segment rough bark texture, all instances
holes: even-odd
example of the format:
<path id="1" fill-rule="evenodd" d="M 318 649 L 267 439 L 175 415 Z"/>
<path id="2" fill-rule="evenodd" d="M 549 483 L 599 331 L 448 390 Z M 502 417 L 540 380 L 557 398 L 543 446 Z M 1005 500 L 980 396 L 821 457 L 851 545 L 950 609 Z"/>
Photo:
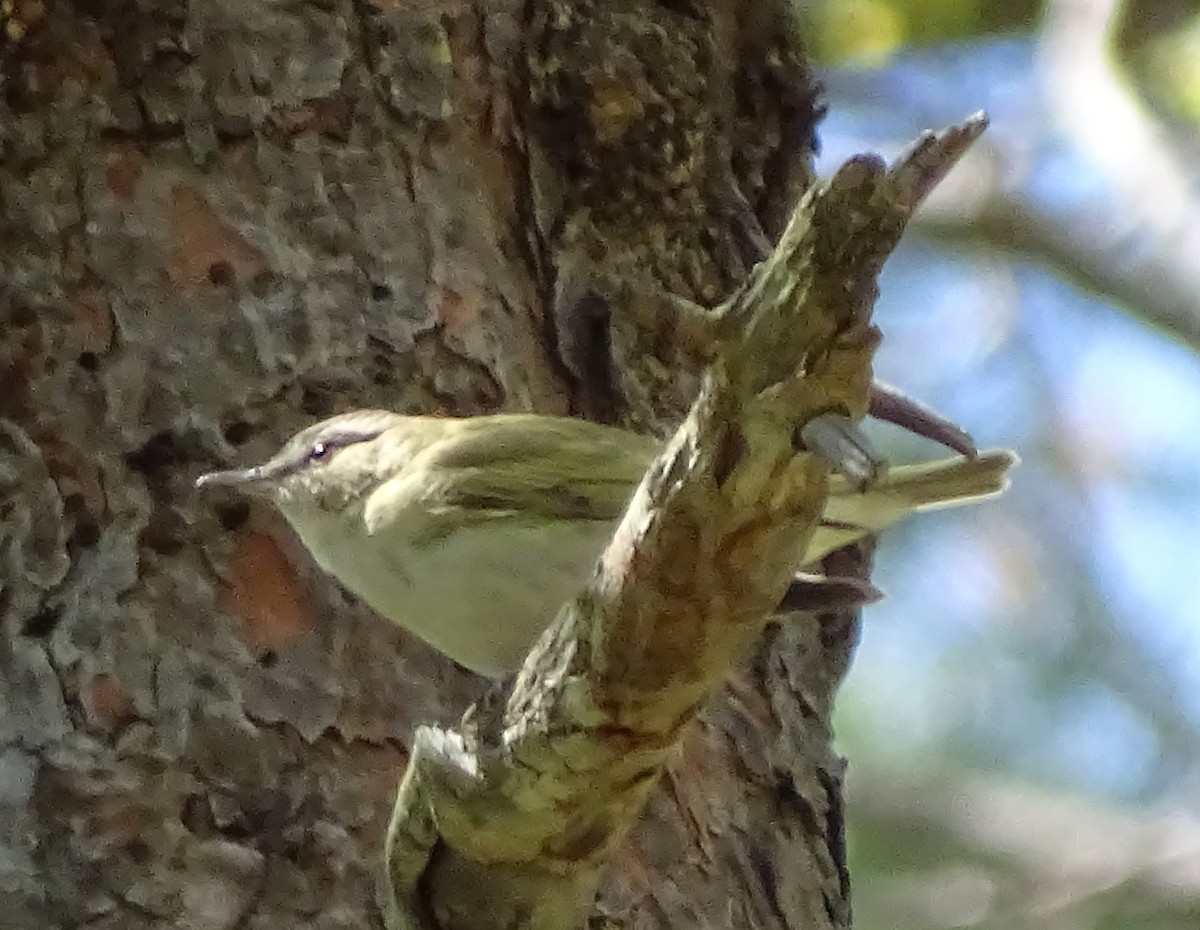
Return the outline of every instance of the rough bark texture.
<path id="1" fill-rule="evenodd" d="M 776 235 L 807 178 L 814 97 L 781 0 L 742 5 L 632 2 L 610 4 L 629 21 L 701 43 L 713 63 L 703 105 L 711 108 L 716 148 L 703 150 L 705 198 L 677 215 L 687 224 L 708 216 L 699 240 L 678 240 L 690 226 L 623 225 L 621 211 L 582 226 L 580 204 L 590 190 L 586 163 L 561 176 L 553 109 L 530 70 L 545 59 L 535 41 L 562 3 L 19 3 L 5 11 L 0 102 L 0 912 L 8 926 L 93 928 L 373 927 L 379 921 L 374 879 L 406 746 L 417 723 L 450 722 L 478 685 L 410 639 L 403 638 L 321 575 L 273 514 L 235 502 L 198 500 L 190 480 L 202 469 L 263 458 L 283 437 L 317 416 L 358 405 L 459 413 L 498 408 L 561 412 L 596 405 L 598 415 L 662 429 L 690 398 L 695 380 L 678 377 L 675 331 L 654 315 L 613 319 L 608 306 L 596 331 L 617 358 L 590 398 L 569 347 L 573 314 L 563 295 L 582 292 L 586 309 L 622 290 L 610 283 L 567 288 L 579 279 L 577 238 L 589 240 L 584 282 L 608 281 L 625 256 L 667 255 L 652 277 L 689 297 L 715 303 L 746 267 L 751 230 L 730 244 L 729 222 L 746 224 L 725 183 L 730 172 L 768 236 Z M 841 846 L 840 761 L 831 750 L 828 709 L 855 635 L 852 619 L 788 627 L 771 634 L 689 735 L 645 821 L 615 860 L 602 908 L 640 926 L 840 927 L 848 924 L 848 892 Z M 603 137 L 624 158 L 624 128 L 642 123 L 613 100 L 581 101 L 587 113 L 620 117 Z M 570 94 L 594 95 L 594 84 L 565 82 Z M 665 217 L 653 187 L 637 195 Z"/>

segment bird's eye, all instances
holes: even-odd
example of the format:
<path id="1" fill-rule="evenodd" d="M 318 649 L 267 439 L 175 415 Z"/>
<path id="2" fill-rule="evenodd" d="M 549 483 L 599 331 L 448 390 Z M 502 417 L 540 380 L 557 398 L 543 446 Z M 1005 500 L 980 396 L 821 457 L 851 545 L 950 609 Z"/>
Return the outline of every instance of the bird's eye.
<path id="1" fill-rule="evenodd" d="M 313 446 L 309 453 L 308 458 L 311 461 L 320 461 L 327 457 L 332 447 L 324 442 L 316 442 Z"/>

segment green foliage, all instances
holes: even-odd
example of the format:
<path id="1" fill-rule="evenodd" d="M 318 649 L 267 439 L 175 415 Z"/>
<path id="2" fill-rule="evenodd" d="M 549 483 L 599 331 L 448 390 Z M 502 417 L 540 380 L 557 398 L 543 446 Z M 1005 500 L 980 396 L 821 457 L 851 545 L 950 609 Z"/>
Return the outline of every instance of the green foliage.
<path id="1" fill-rule="evenodd" d="M 977 0 L 826 0 L 805 5 L 805 31 L 815 58 L 824 62 L 856 61 L 877 62 L 885 59 L 906 45 L 924 45 L 983 37 L 991 34 L 1029 31 L 1036 21 L 1040 5 L 1032 0 L 1022 0 L 1001 4 Z"/>

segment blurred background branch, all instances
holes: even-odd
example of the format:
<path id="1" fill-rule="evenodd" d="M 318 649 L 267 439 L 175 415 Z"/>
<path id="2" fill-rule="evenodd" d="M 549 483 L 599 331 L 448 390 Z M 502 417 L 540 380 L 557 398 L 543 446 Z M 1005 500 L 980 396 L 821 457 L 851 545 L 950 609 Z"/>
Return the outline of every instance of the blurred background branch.
<path id="1" fill-rule="evenodd" d="M 946 243 L 1006 253 L 1041 263 L 1048 272 L 1106 299 L 1200 351 L 1200 205 L 1181 148 L 1129 83 L 1112 49 L 1119 4 L 1111 0 L 1057 0 L 1048 4 L 1044 20 L 1034 38 L 1037 65 L 1034 79 L 1044 90 L 1045 109 L 1014 129 L 1021 135 L 992 139 L 989 147 L 979 147 L 957 176 L 957 185 L 943 188 L 915 228 Z M 1103 189 L 1082 192 L 1071 204 L 1027 195 L 1015 182 L 1022 150 L 1031 151 L 1050 141 L 1073 148 L 1075 157 L 1087 163 Z"/>
<path id="2" fill-rule="evenodd" d="M 1159 914 L 1184 926 L 1200 917 L 1200 821 L 1187 811 L 1142 812 L 1122 810 L 1066 794 L 1047 792 L 988 776 L 944 777 L 915 785 L 898 785 L 892 780 L 867 777 L 851 780 L 857 804 L 872 824 L 871 838 L 863 841 L 864 856 L 885 856 L 888 845 L 910 846 L 908 866 L 881 879 L 868 911 L 859 911 L 860 922 L 897 928 L 971 926 L 1011 930 L 1036 927 L 1040 930 L 1106 925 L 1156 926 L 1146 916 Z"/>

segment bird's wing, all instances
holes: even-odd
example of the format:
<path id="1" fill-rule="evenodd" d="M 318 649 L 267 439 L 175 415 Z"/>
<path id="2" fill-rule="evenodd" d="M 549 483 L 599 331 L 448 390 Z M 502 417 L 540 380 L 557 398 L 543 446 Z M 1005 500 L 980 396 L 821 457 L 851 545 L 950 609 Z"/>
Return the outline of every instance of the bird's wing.
<path id="1" fill-rule="evenodd" d="M 430 478 L 425 485 L 424 505 L 445 517 L 452 514 L 464 522 L 502 519 L 615 521 L 622 515 L 640 479 L 660 448 L 655 439 L 578 419 L 515 414 L 488 417 L 487 429 L 464 429 L 428 450 L 420 464 Z"/>

